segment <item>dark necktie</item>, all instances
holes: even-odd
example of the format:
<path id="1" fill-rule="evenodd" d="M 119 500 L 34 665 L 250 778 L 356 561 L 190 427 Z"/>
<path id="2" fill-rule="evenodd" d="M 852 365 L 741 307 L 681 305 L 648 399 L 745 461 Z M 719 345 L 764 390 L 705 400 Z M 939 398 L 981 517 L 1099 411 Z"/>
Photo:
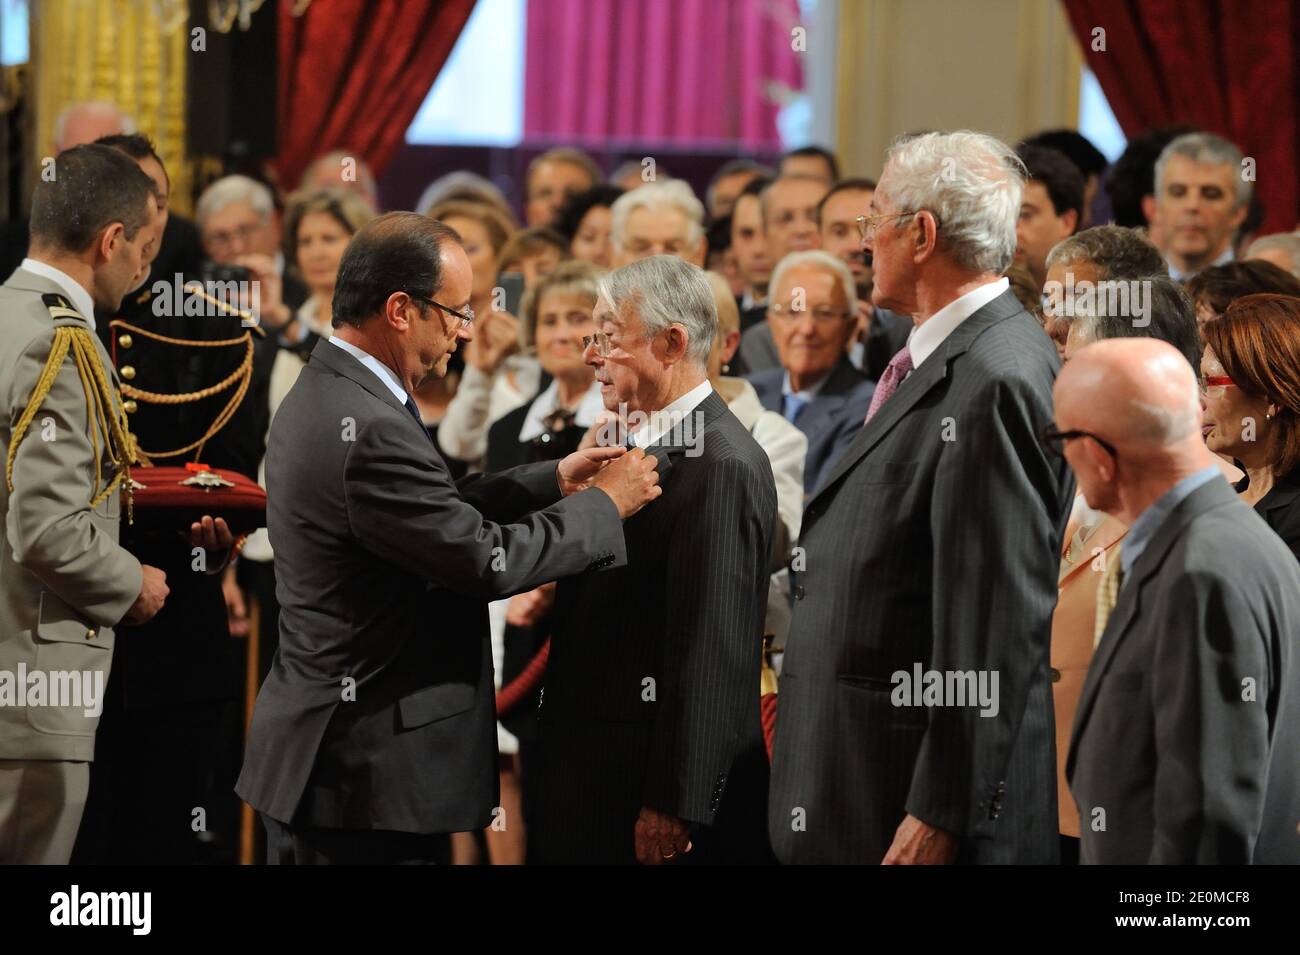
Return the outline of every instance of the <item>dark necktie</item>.
<path id="1" fill-rule="evenodd" d="M 408 395 L 405 402 L 405 407 L 415 420 L 428 439 L 432 442 L 433 437 L 425 426 L 420 415 L 418 408 L 413 399 Z"/>

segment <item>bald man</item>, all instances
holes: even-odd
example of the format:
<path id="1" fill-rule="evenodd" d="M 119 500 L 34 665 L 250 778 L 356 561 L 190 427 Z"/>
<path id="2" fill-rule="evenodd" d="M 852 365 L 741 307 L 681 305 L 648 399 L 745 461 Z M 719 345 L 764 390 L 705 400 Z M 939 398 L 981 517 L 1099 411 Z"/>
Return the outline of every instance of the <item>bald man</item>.
<path id="1" fill-rule="evenodd" d="M 1054 387 L 1056 428 L 1044 433 L 1048 444 L 1064 453 L 1090 506 L 1112 515 L 1130 528 L 1116 561 L 1099 575 L 1097 645 L 1077 707 L 1066 771 L 1082 822 L 1081 862 L 1104 864 L 1300 863 L 1300 681 L 1296 649 L 1300 639 L 1300 565 L 1256 513 L 1236 497 L 1201 439 L 1198 385 L 1186 359 L 1170 345 L 1151 339 L 1113 339 L 1086 346 L 1066 364 Z"/>

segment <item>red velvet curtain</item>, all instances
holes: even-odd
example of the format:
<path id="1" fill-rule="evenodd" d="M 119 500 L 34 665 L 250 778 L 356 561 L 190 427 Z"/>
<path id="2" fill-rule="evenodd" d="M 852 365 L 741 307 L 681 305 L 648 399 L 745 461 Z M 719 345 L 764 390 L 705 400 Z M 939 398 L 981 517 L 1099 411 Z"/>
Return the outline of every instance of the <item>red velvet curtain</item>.
<path id="1" fill-rule="evenodd" d="M 452 49 L 473 8 L 475 0 L 315 0 L 301 17 L 292 16 L 292 2 L 279 3 L 278 70 L 280 133 L 277 164 L 282 183 L 293 187 L 312 158 L 333 149 L 351 149 L 379 174 L 403 142 L 404 135 Z"/>
<path id="2" fill-rule="evenodd" d="M 795 52 L 792 30 L 800 24 L 797 0 L 529 0 L 528 9 L 524 128 L 529 141 L 551 141 L 603 147 L 611 143 L 661 144 L 687 147 L 714 146 L 781 147 L 774 119 L 779 108 L 772 94 L 774 85 L 802 90 L 801 52 Z"/>
<path id="3" fill-rule="evenodd" d="M 1300 185 L 1296 162 L 1300 143 L 1300 5 L 1293 0 L 1064 0 L 1066 10 L 1086 57 L 1125 133 L 1131 136 L 1157 126 L 1184 122 L 1229 138 L 1257 163 L 1255 186 L 1266 209 L 1261 233 L 1292 230 L 1300 217 Z M 1093 49 L 1104 39 L 1105 49 Z"/>

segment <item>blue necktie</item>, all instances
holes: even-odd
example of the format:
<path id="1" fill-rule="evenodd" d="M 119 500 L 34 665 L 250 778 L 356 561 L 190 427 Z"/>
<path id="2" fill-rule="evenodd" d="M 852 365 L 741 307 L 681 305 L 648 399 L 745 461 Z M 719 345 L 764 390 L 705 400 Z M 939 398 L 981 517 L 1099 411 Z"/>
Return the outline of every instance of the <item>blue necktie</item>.
<path id="1" fill-rule="evenodd" d="M 796 394 L 791 393 L 783 396 L 783 415 L 788 422 L 793 423 L 802 410 L 808 403 L 808 399 L 802 397 Z"/>
<path id="2" fill-rule="evenodd" d="M 433 437 L 425 426 L 420 415 L 418 408 L 413 399 L 408 395 L 405 402 L 405 406 L 422 430 L 430 441 L 433 441 Z"/>

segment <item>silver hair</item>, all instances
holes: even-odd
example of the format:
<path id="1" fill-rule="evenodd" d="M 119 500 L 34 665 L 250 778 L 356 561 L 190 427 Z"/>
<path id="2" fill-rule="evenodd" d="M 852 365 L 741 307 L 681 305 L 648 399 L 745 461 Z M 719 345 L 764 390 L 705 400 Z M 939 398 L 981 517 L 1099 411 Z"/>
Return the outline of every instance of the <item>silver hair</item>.
<path id="1" fill-rule="evenodd" d="M 641 208 L 653 210 L 666 207 L 679 209 L 687 219 L 687 243 L 692 247 L 697 246 L 704 234 L 704 207 L 686 182 L 678 179 L 671 179 L 646 184 L 623 194 L 611 205 L 611 242 L 615 249 L 623 249 L 627 222 L 632 212 Z"/>
<path id="2" fill-rule="evenodd" d="M 1162 272 L 1166 268 L 1163 258 L 1141 229 L 1110 225 L 1102 225 L 1081 231 L 1059 242 L 1049 253 L 1045 264 L 1049 270 L 1057 265 L 1092 264 L 1097 270 L 1099 279 L 1137 279 Z"/>
<path id="3" fill-rule="evenodd" d="M 65 139 L 67 125 L 72 116 L 79 112 L 100 112 L 116 114 L 120 122 L 119 134 L 134 134 L 137 130 L 136 124 L 132 118 L 114 103 L 103 101 L 88 101 L 70 105 L 60 112 L 55 119 L 54 130 L 54 143 L 59 147 L 63 147 Z"/>
<path id="4" fill-rule="evenodd" d="M 237 202 L 248 202 L 263 221 L 269 221 L 274 211 L 274 201 L 270 189 L 265 185 L 249 177 L 241 175 L 230 175 L 215 181 L 204 190 L 196 206 L 196 221 L 201 230 L 212 215 Z"/>
<path id="5" fill-rule="evenodd" d="M 959 266 L 973 272 L 1002 274 L 1012 263 L 1017 242 L 1016 227 L 1025 181 L 1025 166 L 1010 147 L 990 135 L 965 130 L 948 133 L 930 132 L 898 140 L 889 149 L 880 188 L 897 206 L 899 212 L 930 211 L 938 218 L 939 245 Z"/>
<path id="6" fill-rule="evenodd" d="M 1290 258 L 1291 265 L 1288 271 L 1300 280 L 1300 232 L 1295 233 L 1280 233 L 1263 236 L 1255 240 L 1249 248 L 1245 257 L 1249 259 L 1254 257 L 1256 253 L 1273 249 L 1277 249 L 1287 253 Z"/>
<path id="7" fill-rule="evenodd" d="M 853 309 L 857 300 L 856 285 L 851 271 L 842 260 L 822 250 L 805 250 L 788 253 L 780 260 L 772 272 L 768 287 L 773 294 L 789 270 L 803 266 L 813 266 L 822 268 L 832 273 L 844 293 L 847 308 Z"/>
<path id="8" fill-rule="evenodd" d="M 1242 174 L 1243 155 L 1239 148 L 1231 142 L 1214 134 L 1205 132 L 1193 132 L 1177 137 L 1165 146 L 1155 163 L 1155 185 L 1157 198 L 1163 194 L 1166 167 L 1173 156 L 1182 156 L 1198 163 L 1230 166 L 1235 184 L 1236 209 L 1249 204 L 1253 186 Z"/>
<path id="9" fill-rule="evenodd" d="M 700 268 L 675 256 L 655 255 L 638 260 L 604 275 L 598 281 L 599 298 L 618 315 L 627 307 L 635 308 L 649 335 L 660 333 L 674 323 L 682 325 L 687 333 L 688 357 L 702 368 L 706 366 L 718 323 L 717 311 L 712 289 Z"/>
<path id="10" fill-rule="evenodd" d="M 509 212 L 510 206 L 505 194 L 490 180 L 472 172 L 461 170 L 457 170 L 438 178 L 426 188 L 415 205 L 415 210 L 421 214 L 427 215 L 430 209 L 446 201 L 463 198 L 468 194 L 476 195 L 482 200 Z"/>

